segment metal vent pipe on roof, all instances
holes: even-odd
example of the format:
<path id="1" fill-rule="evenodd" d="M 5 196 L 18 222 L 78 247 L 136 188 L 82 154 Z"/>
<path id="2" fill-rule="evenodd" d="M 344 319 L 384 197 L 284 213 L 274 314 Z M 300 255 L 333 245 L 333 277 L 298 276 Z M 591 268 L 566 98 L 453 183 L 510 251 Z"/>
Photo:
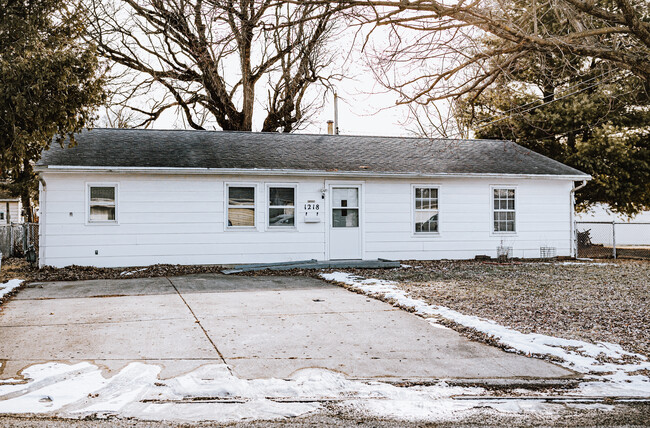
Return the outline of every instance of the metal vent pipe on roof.
<path id="1" fill-rule="evenodd" d="M 334 134 L 339 135 L 339 130 L 338 111 L 338 97 L 337 92 L 334 92 Z"/>
<path id="2" fill-rule="evenodd" d="M 327 132 L 329 135 L 333 135 L 334 131 L 334 126 L 333 128 L 334 123 L 332 120 L 328 120 L 327 123 Z"/>

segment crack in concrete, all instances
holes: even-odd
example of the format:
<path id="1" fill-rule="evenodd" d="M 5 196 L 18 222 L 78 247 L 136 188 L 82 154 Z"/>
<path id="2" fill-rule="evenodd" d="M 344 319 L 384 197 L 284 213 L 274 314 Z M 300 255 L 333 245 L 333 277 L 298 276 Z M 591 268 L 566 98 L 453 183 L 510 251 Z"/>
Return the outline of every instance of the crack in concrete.
<path id="1" fill-rule="evenodd" d="M 116 324 L 137 323 L 141 322 L 162 321 L 182 320 L 185 318 L 178 317 L 173 318 L 156 318 L 136 320 L 106 321 L 78 322 L 53 323 L 47 324 L 20 324 L 16 325 L 6 324 L 0 324 L 0 327 L 7 328 L 36 327 L 66 326 L 71 325 L 85 325 L 108 324 Z"/>
<path id="2" fill-rule="evenodd" d="M 194 318 L 196 322 L 203 332 L 206 337 L 213 347 L 227 368 L 231 375 L 234 375 L 233 371 L 218 348 L 215 343 L 209 335 L 192 309 L 185 299 L 174 284 L 169 277 L 165 277 L 174 289 L 183 302 L 186 306 Z"/>

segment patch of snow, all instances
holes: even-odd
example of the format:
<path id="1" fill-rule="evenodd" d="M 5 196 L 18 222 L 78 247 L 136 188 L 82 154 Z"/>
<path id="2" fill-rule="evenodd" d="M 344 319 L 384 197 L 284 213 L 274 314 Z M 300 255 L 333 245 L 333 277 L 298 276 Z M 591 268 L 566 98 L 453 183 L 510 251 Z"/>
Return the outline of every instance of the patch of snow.
<path id="1" fill-rule="evenodd" d="M 81 363 L 73 365 L 65 365 L 57 363 L 48 363 L 41 365 L 33 366 L 23 370 L 23 375 L 34 381 L 21 384 L 5 385 L 0 385 L 0 413 L 36 413 L 49 412 L 60 409 L 65 406 L 78 401 L 104 387 L 108 382 L 101 374 L 97 367 L 89 363 Z"/>
<path id="2" fill-rule="evenodd" d="M 132 275 L 135 273 L 147 270 L 147 268 L 143 268 L 139 269 L 130 271 L 124 271 L 119 274 L 122 276 L 127 276 Z"/>
<path id="3" fill-rule="evenodd" d="M 574 261 L 552 262 L 537 262 L 523 263 L 529 265 L 561 265 L 576 266 L 574 265 L 581 266 L 619 266 L 615 263 L 599 262 L 594 262 L 587 260 L 582 261 Z"/>
<path id="4" fill-rule="evenodd" d="M 410 268 L 414 267 L 412 265 L 404 264 L 400 264 L 400 267 L 403 268 Z"/>
<path id="5" fill-rule="evenodd" d="M 368 279 L 343 272 L 334 272 L 320 275 L 327 280 L 343 283 L 361 291 L 368 295 L 393 300 L 403 307 L 411 308 L 418 314 L 425 317 L 436 315 L 492 336 L 504 345 L 528 355 L 550 355 L 563 359 L 561 365 L 584 374 L 591 381 L 580 384 L 580 392 L 585 395 L 610 396 L 650 396 L 650 379 L 644 376 L 628 374 L 640 370 L 650 370 L 650 364 L 645 356 L 625 351 L 620 345 L 603 342 L 594 344 L 577 340 L 558 338 L 546 335 L 531 333 L 525 334 L 490 320 L 463 314 L 443 306 L 430 305 L 422 300 L 412 298 L 397 286 L 397 282 L 375 279 Z M 612 363 L 601 363 L 597 359 L 601 354 L 618 362 Z M 428 319 L 432 325 L 438 324 L 436 320 Z M 638 362 L 626 362 L 630 357 Z"/>
<path id="6" fill-rule="evenodd" d="M 104 378 L 99 368 L 89 363 L 70 365 L 59 363 L 49 363 L 30 367 L 23 372 L 28 381 L 22 384 L 0 384 L 0 413 L 47 413 L 65 417 L 118 414 L 122 417 L 149 420 L 197 421 L 206 420 L 224 422 L 294 417 L 320 410 L 324 401 L 377 416 L 411 420 L 449 420 L 472 413 L 475 407 L 491 407 L 499 411 L 507 411 L 515 405 L 489 401 L 455 400 L 454 395 L 479 395 L 486 392 L 481 388 L 449 386 L 443 382 L 432 386 L 401 387 L 381 382 L 366 382 L 346 379 L 342 374 L 321 369 L 307 369 L 299 371 L 290 379 L 241 379 L 232 375 L 225 365 L 214 364 L 201 367 L 185 375 L 163 381 L 157 380 L 161 367 L 140 363 L 131 363 L 111 378 Z M 546 404 L 536 407 L 535 411 L 542 411 Z M 522 412 L 521 406 L 512 411 Z"/>
<path id="7" fill-rule="evenodd" d="M 615 406 L 606 404 L 598 403 L 567 403 L 566 406 L 572 408 L 583 410 L 598 410 L 607 412 L 613 410 Z"/>
<path id="8" fill-rule="evenodd" d="M 19 279 L 12 279 L 7 282 L 3 283 L 0 283 L 0 300 L 1 300 L 8 294 L 21 285 L 24 281 L 25 280 Z"/>
<path id="9" fill-rule="evenodd" d="M 566 261 L 562 262 L 558 262 L 554 264 L 563 265 L 579 265 L 600 266 L 617 266 L 617 264 L 615 263 L 597 262 L 593 262 L 587 261 L 583 262 L 577 261 L 578 262 L 569 261 Z"/>

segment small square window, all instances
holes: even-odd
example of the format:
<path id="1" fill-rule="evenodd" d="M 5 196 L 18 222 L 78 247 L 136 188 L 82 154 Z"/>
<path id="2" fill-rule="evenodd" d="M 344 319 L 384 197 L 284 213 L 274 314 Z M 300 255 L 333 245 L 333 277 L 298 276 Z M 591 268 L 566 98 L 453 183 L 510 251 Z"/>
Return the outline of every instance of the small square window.
<path id="1" fill-rule="evenodd" d="M 269 187 L 268 223 L 269 227 L 291 227 L 295 226 L 295 187 Z"/>
<path id="2" fill-rule="evenodd" d="M 97 223 L 108 222 L 116 222 L 116 186 L 89 186 L 89 222 Z"/>
<path id="3" fill-rule="evenodd" d="M 228 186 L 228 227 L 255 227 L 255 187 L 251 186 Z"/>

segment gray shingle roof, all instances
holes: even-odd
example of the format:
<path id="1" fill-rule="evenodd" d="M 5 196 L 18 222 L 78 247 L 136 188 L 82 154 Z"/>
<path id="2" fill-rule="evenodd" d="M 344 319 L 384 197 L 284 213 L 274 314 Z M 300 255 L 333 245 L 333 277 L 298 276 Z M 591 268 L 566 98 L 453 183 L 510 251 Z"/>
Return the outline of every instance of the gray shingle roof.
<path id="1" fill-rule="evenodd" d="M 436 175 L 441 174 L 518 174 L 588 176 L 577 170 L 508 141 L 494 140 L 462 140 L 332 135 L 261 133 L 179 130 L 94 129 L 90 131 L 84 131 L 76 136 L 77 147 L 63 149 L 53 142 L 51 149 L 43 153 L 39 166 L 102 167 L 151 167 L 328 171 Z"/>

